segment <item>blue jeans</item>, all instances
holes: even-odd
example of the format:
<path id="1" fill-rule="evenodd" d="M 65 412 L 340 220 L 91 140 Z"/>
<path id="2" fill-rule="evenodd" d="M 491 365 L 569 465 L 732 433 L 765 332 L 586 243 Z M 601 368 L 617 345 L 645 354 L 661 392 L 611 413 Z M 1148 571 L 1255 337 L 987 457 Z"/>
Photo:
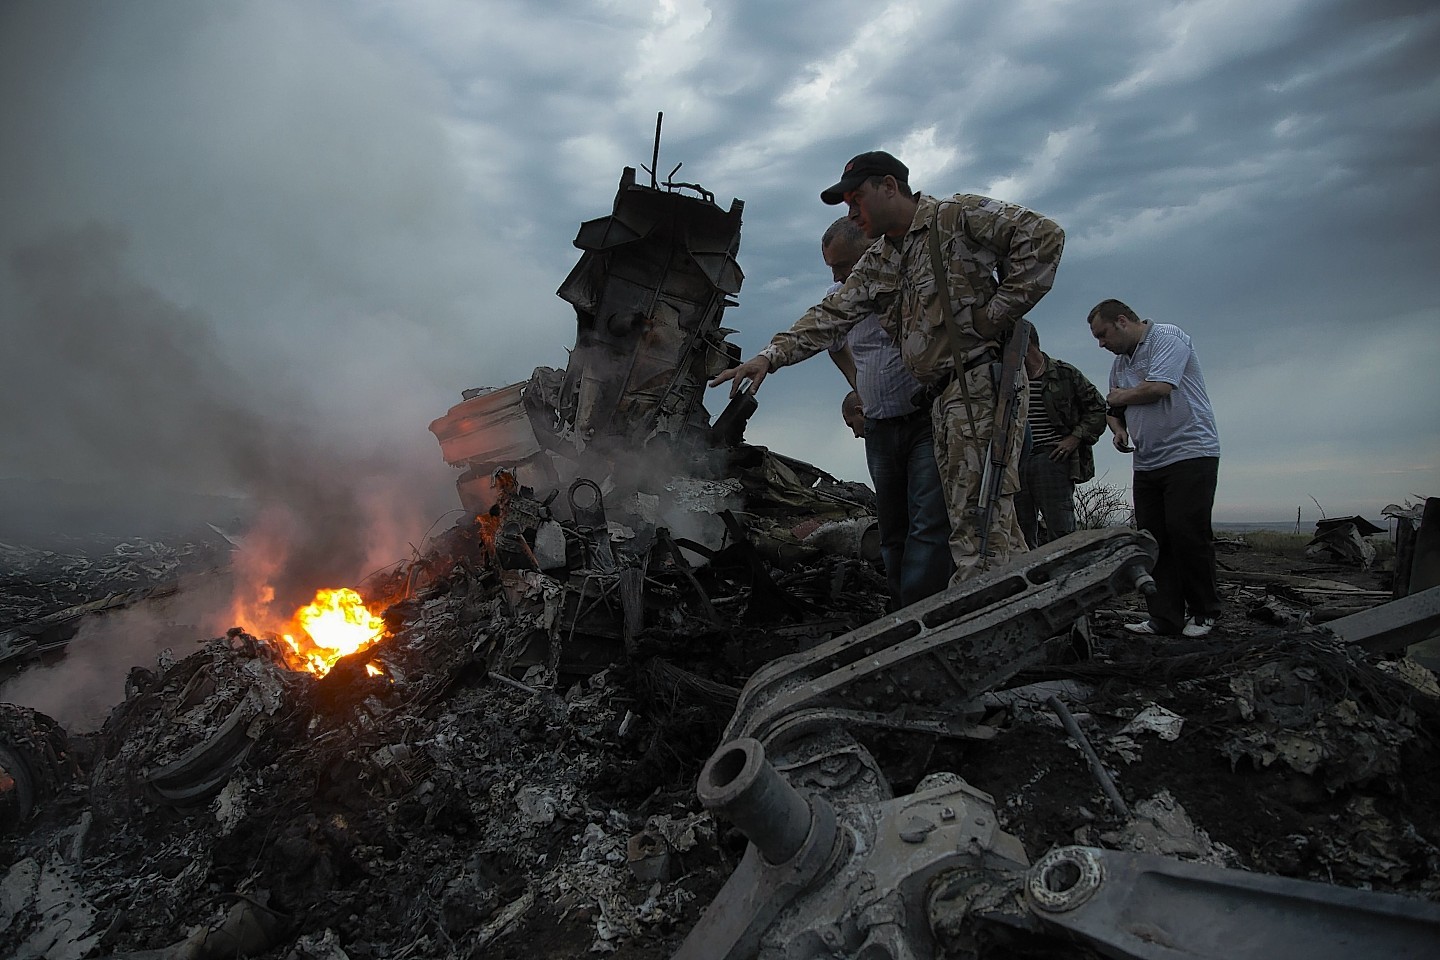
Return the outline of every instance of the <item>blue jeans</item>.
<path id="1" fill-rule="evenodd" d="M 942 485 L 934 453 L 932 431 L 928 410 L 909 415 L 882 419 L 865 418 L 865 443 L 867 463 L 877 497 L 877 518 L 892 609 L 908 606 L 945 588 L 954 569 L 949 546 L 950 527 Z"/>

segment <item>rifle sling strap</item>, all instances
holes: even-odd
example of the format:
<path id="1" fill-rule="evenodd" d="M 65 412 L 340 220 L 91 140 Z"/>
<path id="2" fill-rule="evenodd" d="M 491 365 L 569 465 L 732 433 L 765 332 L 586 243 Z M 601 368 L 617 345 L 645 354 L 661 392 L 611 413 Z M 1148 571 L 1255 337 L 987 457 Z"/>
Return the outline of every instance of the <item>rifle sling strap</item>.
<path id="1" fill-rule="evenodd" d="M 953 375 L 959 381 L 972 436 L 978 436 L 978 428 L 973 409 L 964 366 L 965 353 L 962 348 L 959 331 L 950 296 L 949 282 L 939 238 L 938 208 L 928 228 L 928 245 L 933 279 L 937 287 L 937 296 L 952 350 Z"/>

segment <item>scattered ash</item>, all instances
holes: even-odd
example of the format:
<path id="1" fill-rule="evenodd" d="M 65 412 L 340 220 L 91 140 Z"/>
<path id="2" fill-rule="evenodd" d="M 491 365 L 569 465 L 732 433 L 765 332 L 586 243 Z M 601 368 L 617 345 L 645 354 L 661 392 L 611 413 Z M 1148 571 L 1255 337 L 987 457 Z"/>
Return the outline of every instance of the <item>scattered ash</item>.
<path id="1" fill-rule="evenodd" d="M 218 535 L 190 539 L 154 540 L 132 537 L 54 537 L 53 548 L 39 548 L 23 543 L 0 542 L 0 632 L 62 613 L 67 609 L 118 594 L 131 593 L 172 583 L 182 578 L 222 568 L 227 563 L 230 545 Z"/>
<path id="2" fill-rule="evenodd" d="M 97 733 L 72 736 L 34 817 L 0 846 L 4 891 L 0 936 L 16 957 L 470 958 L 670 957 L 736 865 L 745 841 L 699 808 L 693 787 L 747 677 L 768 659 L 794 653 L 875 618 L 883 607 L 883 581 L 868 564 L 827 555 L 758 577 L 749 562 L 647 572 L 645 629 L 626 639 L 615 575 L 499 570 L 454 544 L 425 587 L 387 612 L 388 637 L 318 678 L 286 670 L 267 642 L 235 630 L 185 657 L 132 672 L 126 696 Z M 901 794 L 935 771 L 951 771 L 993 796 L 1004 828 L 1021 839 L 1031 859 L 1069 842 L 1152 851 L 1277 874 L 1440 899 L 1440 694 L 1430 673 L 1405 660 L 1364 657 L 1309 628 L 1269 625 L 1245 617 L 1264 588 L 1232 587 L 1220 632 L 1202 642 L 1139 643 L 1118 626 L 1134 609 L 1092 616 L 1092 648 L 1084 659 L 1067 643 L 991 702 L 982 720 L 990 739 L 954 741 L 897 737 L 868 744 Z M 1111 810 L 1079 751 L 1043 703 L 1053 693 L 1070 705 L 1133 813 L 1127 821 Z"/>

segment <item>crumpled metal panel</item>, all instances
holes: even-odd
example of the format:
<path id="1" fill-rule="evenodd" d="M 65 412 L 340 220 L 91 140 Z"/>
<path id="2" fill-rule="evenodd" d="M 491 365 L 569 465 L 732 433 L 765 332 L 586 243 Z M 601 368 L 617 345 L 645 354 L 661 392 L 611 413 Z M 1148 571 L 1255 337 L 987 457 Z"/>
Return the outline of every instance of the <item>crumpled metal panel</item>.
<path id="1" fill-rule="evenodd" d="M 744 279 L 735 257 L 738 250 L 743 202 L 735 199 L 727 212 L 708 199 L 635 183 L 635 169 L 626 167 L 623 173 L 610 216 L 582 223 L 574 242 L 585 253 L 556 293 L 576 307 L 579 330 L 562 389 L 561 417 L 582 444 L 601 437 L 619 437 L 642 443 L 657 433 L 678 436 L 686 426 L 704 427 L 700 402 L 708 376 L 731 363 L 719 323 L 723 310 Z"/>
<path id="2" fill-rule="evenodd" d="M 487 463 L 514 463 L 535 455 L 541 448 L 531 424 L 531 419 L 522 401 L 522 393 L 527 384 L 522 382 L 470 398 L 454 406 L 443 416 L 433 421 L 429 428 L 439 441 L 445 462 L 458 466 L 472 460 Z"/>

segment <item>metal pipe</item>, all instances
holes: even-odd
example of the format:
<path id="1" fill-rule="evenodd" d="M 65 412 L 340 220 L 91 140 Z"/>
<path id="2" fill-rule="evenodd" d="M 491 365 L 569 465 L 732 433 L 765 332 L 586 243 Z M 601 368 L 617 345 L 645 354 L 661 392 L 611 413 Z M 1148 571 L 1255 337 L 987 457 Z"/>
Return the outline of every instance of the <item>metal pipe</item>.
<path id="1" fill-rule="evenodd" d="M 696 789 L 703 806 L 717 816 L 730 821 L 752 842 L 769 863 L 779 865 L 791 860 L 801 849 L 810 831 L 813 817 L 809 804 L 774 768 L 765 757 L 763 745 L 753 738 L 741 738 L 720 747 L 702 770 Z"/>
<path id="2" fill-rule="evenodd" d="M 1128 808 L 1108 773 L 1101 763 L 1093 747 L 1079 727 L 1070 711 L 1056 696 L 1050 696 L 1045 702 L 1057 716 L 1069 735 L 1075 740 L 1082 750 L 1093 773 L 1115 812 L 1119 815 L 1128 819 L 1130 815 Z"/>

